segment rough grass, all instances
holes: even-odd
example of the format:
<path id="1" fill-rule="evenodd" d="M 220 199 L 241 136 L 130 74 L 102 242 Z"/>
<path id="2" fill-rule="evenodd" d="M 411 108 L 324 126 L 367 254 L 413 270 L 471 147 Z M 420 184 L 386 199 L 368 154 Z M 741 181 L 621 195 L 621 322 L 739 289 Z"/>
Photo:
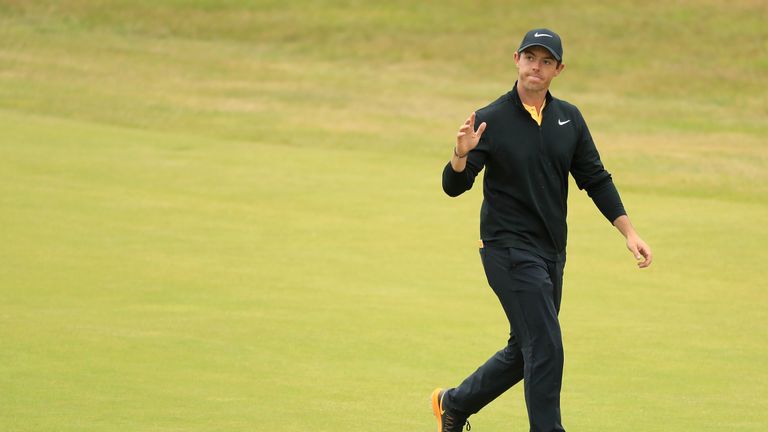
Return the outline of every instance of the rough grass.
<path id="1" fill-rule="evenodd" d="M 648 271 L 637 271 L 620 238 L 583 194 L 572 188 L 563 320 L 567 358 L 562 410 L 568 430 L 724 430 L 759 431 L 766 422 L 766 296 L 761 271 L 768 213 L 765 82 L 768 75 L 766 5 L 757 1 L 612 2 L 552 3 L 515 7 L 502 2 L 460 3 L 359 2 L 119 1 L 0 1 L 0 258 L 0 429 L 12 431 L 199 430 L 427 430 L 433 426 L 426 399 L 433 386 L 455 384 L 505 342 L 505 320 L 485 283 L 475 247 L 480 190 L 450 200 L 440 192 L 439 177 L 456 128 L 471 111 L 506 91 L 515 79 L 511 53 L 525 29 L 539 25 L 553 26 L 565 37 L 567 71 L 556 80 L 553 93 L 581 107 L 638 229 L 654 248 L 657 262 Z M 472 420 L 476 430 L 527 430 L 522 394 L 516 388 Z"/>

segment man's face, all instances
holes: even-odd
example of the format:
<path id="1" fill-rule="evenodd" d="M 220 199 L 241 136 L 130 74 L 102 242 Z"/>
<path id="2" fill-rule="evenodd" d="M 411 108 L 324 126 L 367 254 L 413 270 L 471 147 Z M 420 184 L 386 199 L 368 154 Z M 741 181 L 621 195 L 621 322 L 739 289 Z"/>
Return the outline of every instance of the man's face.
<path id="1" fill-rule="evenodd" d="M 547 91 L 553 78 L 558 75 L 564 69 L 564 64 L 558 64 L 555 58 L 546 48 L 538 46 L 534 46 L 526 49 L 521 53 L 515 52 L 514 57 L 515 63 L 518 69 L 518 83 L 526 90 L 532 92 Z"/>

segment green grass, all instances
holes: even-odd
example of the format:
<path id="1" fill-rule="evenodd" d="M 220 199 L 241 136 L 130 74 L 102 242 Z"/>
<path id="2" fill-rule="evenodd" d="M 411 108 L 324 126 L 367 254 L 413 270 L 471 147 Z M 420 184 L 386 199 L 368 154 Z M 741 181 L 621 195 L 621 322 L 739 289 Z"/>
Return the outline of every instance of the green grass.
<path id="1" fill-rule="evenodd" d="M 768 235 L 768 152 L 766 148 L 767 9 L 761 2 L 625 2 L 513 6 L 488 1 L 467 10 L 464 3 L 271 2 L 208 1 L 0 2 L 0 350 L 0 431 L 433 430 L 426 398 L 433 387 L 455 385 L 505 342 L 506 320 L 485 281 L 475 246 L 481 193 L 478 187 L 455 200 L 440 191 L 440 176 L 456 129 L 469 112 L 508 90 L 515 76 L 510 54 L 526 29 L 541 24 L 558 29 L 564 37 L 567 67 L 552 91 L 582 108 L 634 223 L 656 252 L 654 267 L 639 272 L 619 236 L 583 193 L 572 187 L 569 212 L 570 233 L 562 318 L 566 350 L 563 415 L 567 430 L 666 431 L 759 431 L 766 422 L 766 296 L 762 267 Z M 472 419 L 475 430 L 528 430 L 521 390 L 517 387 Z"/>

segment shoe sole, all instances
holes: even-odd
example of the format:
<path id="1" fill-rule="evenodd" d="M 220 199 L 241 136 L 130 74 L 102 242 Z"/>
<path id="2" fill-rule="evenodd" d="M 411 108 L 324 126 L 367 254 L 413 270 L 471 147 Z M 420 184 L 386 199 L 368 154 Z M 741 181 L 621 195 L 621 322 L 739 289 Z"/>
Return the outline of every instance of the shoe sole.
<path id="1" fill-rule="evenodd" d="M 438 428 L 437 432 L 442 432 L 442 403 L 441 392 L 444 390 L 441 388 L 437 388 L 432 392 L 431 397 L 431 402 L 433 413 L 438 423 Z"/>

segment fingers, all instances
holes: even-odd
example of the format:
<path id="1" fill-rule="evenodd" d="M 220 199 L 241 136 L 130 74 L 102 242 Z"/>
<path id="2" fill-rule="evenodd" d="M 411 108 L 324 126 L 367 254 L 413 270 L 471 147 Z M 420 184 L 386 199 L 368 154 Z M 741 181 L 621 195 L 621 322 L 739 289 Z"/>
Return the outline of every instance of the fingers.
<path id="1" fill-rule="evenodd" d="M 465 123 L 464 125 L 460 127 L 459 131 L 456 136 L 457 138 L 457 143 L 461 141 L 463 137 L 465 137 L 467 134 L 470 127 L 469 123 Z"/>
<path id="2" fill-rule="evenodd" d="M 463 125 L 459 129 L 456 136 L 457 138 L 457 145 L 459 149 L 464 151 L 462 153 L 470 152 L 476 146 L 487 125 L 485 122 L 481 123 L 477 131 L 474 130 L 476 115 L 474 111 L 465 121 Z"/>
<path id="3" fill-rule="evenodd" d="M 480 124 L 476 133 L 476 137 L 479 138 L 483 133 L 487 125 L 486 122 L 484 122 Z"/>
<path id="4" fill-rule="evenodd" d="M 473 113 L 465 122 L 460 128 L 459 132 L 466 132 L 470 131 L 475 133 L 479 137 L 483 132 L 487 126 L 486 122 L 481 123 L 476 132 L 474 127 L 475 117 L 475 113 Z"/>
<path id="5" fill-rule="evenodd" d="M 649 246 L 640 240 L 638 243 L 632 242 L 628 243 L 628 248 L 638 262 L 637 264 L 639 268 L 646 268 L 650 266 L 652 261 L 652 253 Z"/>
<path id="6" fill-rule="evenodd" d="M 650 266 L 652 262 L 652 253 L 649 247 L 648 246 L 643 244 L 639 246 L 639 251 L 642 255 L 644 259 L 645 260 L 637 264 L 641 268 L 646 268 Z"/>

